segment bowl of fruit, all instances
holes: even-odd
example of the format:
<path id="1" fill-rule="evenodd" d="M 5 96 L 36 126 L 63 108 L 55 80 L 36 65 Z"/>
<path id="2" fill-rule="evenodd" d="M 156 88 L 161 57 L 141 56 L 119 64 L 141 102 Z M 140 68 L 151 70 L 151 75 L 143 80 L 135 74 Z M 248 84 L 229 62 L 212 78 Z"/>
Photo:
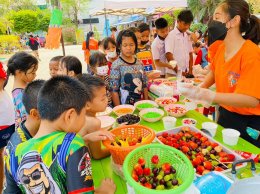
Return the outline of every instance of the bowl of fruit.
<path id="1" fill-rule="evenodd" d="M 140 112 L 139 114 L 142 119 L 148 122 L 152 122 L 150 123 L 156 122 L 160 120 L 161 120 L 164 115 L 164 111 L 160 109 L 156 108 L 148 108 L 150 109 L 145 109 L 141 111 Z"/>
<path id="2" fill-rule="evenodd" d="M 193 167 L 191 163 L 185 155 L 176 149 L 168 146 L 157 144 L 152 144 L 148 145 L 142 146 L 134 150 L 127 156 L 123 165 L 123 171 L 128 184 L 135 190 L 135 193 L 140 194 L 148 193 L 151 194 L 175 194 L 184 193 L 191 185 L 193 181 L 194 177 L 194 171 Z"/>
<path id="3" fill-rule="evenodd" d="M 187 112 L 187 110 L 185 106 L 186 105 L 176 104 L 171 104 L 164 107 L 165 111 L 171 116 L 176 117 L 178 117 L 176 118 L 184 116 Z"/>
<path id="4" fill-rule="evenodd" d="M 116 121 L 113 117 L 109 116 L 98 116 L 97 118 L 100 120 L 101 124 L 101 129 L 103 130 L 107 130 L 111 129 L 114 124 Z"/>
<path id="5" fill-rule="evenodd" d="M 115 135 L 115 139 L 112 141 L 108 140 L 104 140 L 103 143 L 106 148 L 110 151 L 113 161 L 116 164 L 122 165 L 125 158 L 131 151 L 138 147 L 142 145 L 149 144 L 154 140 L 155 136 L 155 134 L 153 130 L 145 126 L 139 125 L 126 125 L 114 129 L 109 132 L 113 133 Z"/>
<path id="6" fill-rule="evenodd" d="M 186 118 L 182 120 L 182 124 L 185 126 L 196 126 L 197 122 L 195 119 L 190 118 Z"/>
<path id="7" fill-rule="evenodd" d="M 136 115 L 132 114 L 125 114 L 127 115 L 123 115 L 117 118 L 117 123 L 120 125 L 118 126 L 129 125 L 135 125 L 140 123 L 140 117 Z"/>
<path id="8" fill-rule="evenodd" d="M 97 118 L 99 116 L 109 116 L 113 111 L 114 110 L 110 107 L 107 107 L 105 111 L 104 112 L 100 112 L 96 113 Z"/>
<path id="9" fill-rule="evenodd" d="M 134 104 L 135 108 L 136 108 L 140 111 L 144 109 L 151 108 L 158 108 L 158 104 L 156 102 L 149 100 L 141 100 L 143 101 L 139 101 Z"/>
<path id="10" fill-rule="evenodd" d="M 133 105 L 129 105 L 125 104 L 126 105 L 119 105 L 113 108 L 113 112 L 118 116 L 121 116 L 127 114 L 132 114 L 134 112 L 135 108 Z"/>
<path id="11" fill-rule="evenodd" d="M 175 104 L 177 102 L 176 98 L 170 97 L 159 97 L 161 98 L 156 98 L 155 101 L 159 106 L 163 108 L 164 107 L 170 104 Z"/>

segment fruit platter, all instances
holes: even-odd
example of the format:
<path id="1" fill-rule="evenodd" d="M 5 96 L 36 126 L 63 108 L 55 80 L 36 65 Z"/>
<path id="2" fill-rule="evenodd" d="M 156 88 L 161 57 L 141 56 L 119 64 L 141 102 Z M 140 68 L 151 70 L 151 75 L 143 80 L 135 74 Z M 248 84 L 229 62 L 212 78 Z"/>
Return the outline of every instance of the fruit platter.
<path id="1" fill-rule="evenodd" d="M 117 120 L 116 120 L 119 125 L 119 126 L 126 125 L 134 125 L 139 123 L 140 121 L 140 117 L 136 115 L 132 114 L 125 114 L 127 115 L 123 115 L 117 118 Z"/>
<path id="2" fill-rule="evenodd" d="M 138 109 L 140 111 L 144 109 L 151 108 L 158 108 L 158 104 L 155 102 L 151 100 L 141 100 L 143 101 L 139 101 L 134 104 L 134 107 Z"/>
<path id="3" fill-rule="evenodd" d="M 157 98 L 155 101 L 160 107 L 164 107 L 170 104 L 175 104 L 177 102 L 176 98 L 170 97 L 159 97 L 161 98 Z"/>
<path id="4" fill-rule="evenodd" d="M 196 171 L 197 176 L 205 175 L 211 171 L 227 172 L 231 170 L 232 164 L 235 161 L 243 159 L 241 156 L 224 146 L 217 142 L 213 139 L 201 131 L 194 127 L 182 126 L 184 127 L 180 127 L 162 132 L 157 133 L 156 137 L 159 142 L 166 145 L 173 147 L 183 152 L 189 159 L 192 163 Z M 246 166 L 242 165 L 238 167 L 240 168 Z"/>

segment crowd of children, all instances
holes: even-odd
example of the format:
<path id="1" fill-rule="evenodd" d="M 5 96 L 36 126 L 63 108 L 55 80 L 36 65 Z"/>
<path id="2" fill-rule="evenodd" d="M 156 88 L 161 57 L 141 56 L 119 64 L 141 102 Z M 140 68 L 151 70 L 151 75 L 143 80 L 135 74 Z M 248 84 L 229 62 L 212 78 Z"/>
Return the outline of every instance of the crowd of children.
<path id="1" fill-rule="evenodd" d="M 96 113 L 105 111 L 108 106 L 112 107 L 122 104 L 132 104 L 143 99 L 148 99 L 148 81 L 156 77 L 165 77 L 175 75 L 179 73 L 189 77 L 196 73 L 205 75 L 210 72 L 206 82 L 201 86 L 206 88 L 213 84 L 213 71 L 220 71 L 219 66 L 224 60 L 224 49 L 216 52 L 207 47 L 208 41 L 208 34 L 211 29 L 203 35 L 199 32 L 192 34 L 188 30 L 193 20 L 193 16 L 190 10 L 182 10 L 178 16 L 175 28 L 170 33 L 168 23 L 163 17 L 155 20 L 156 34 L 154 41 L 150 45 L 150 27 L 145 23 L 140 24 L 137 28 L 133 27 L 120 31 L 117 35 L 113 32 L 113 37 L 108 37 L 99 42 L 94 39 L 94 32 L 89 32 L 86 40 L 82 46 L 85 52 L 88 74 L 81 73 L 84 67 L 78 58 L 73 56 L 56 56 L 49 61 L 50 80 L 35 80 L 38 64 L 37 58 L 24 52 L 18 52 L 9 59 L 7 66 L 7 74 L 0 63 L 0 193 L 2 189 L 2 179 L 6 183 L 2 193 L 81 193 L 112 194 L 117 188 L 111 179 L 105 179 L 98 188 L 94 186 L 91 167 L 91 158 L 100 159 L 109 156 L 109 151 L 102 147 L 101 141 L 114 138 L 110 132 L 101 130 L 101 122 L 96 117 Z M 192 99 L 201 99 L 212 102 L 223 103 L 221 120 L 224 126 L 227 122 L 222 115 L 234 116 L 230 111 L 236 111 L 236 117 L 246 119 L 242 116 L 245 112 L 254 117 L 254 126 L 259 123 L 259 95 L 256 84 L 251 85 L 255 91 L 245 90 L 251 83 L 249 74 L 238 83 L 245 81 L 239 90 L 230 90 L 231 94 L 213 93 L 198 87 L 191 88 L 184 95 Z M 212 42 L 212 37 L 209 38 L 211 44 L 216 41 L 217 45 L 224 47 L 222 43 L 224 39 L 232 39 L 232 34 L 240 40 L 240 46 L 244 44 L 245 53 L 249 53 L 249 47 L 255 51 L 250 54 L 255 62 L 253 67 L 258 70 L 254 73 L 251 67 L 247 66 L 256 80 L 260 69 L 256 67 L 259 60 L 259 49 L 249 41 L 244 42 L 241 38 L 241 26 L 244 27 L 245 23 L 239 21 L 232 26 L 221 41 L 219 36 Z M 229 17 L 233 16 L 225 6 L 237 6 L 237 15 L 244 16 L 238 5 L 227 0 L 217 8 Z M 12 94 L 13 104 L 4 89 L 9 76 L 14 76 L 14 82 Z M 216 77 L 217 91 L 223 92 L 225 88 L 220 88 L 222 80 Z M 208 63 L 216 54 L 221 61 L 214 60 L 213 66 L 210 70 Z M 247 99 L 251 104 L 242 103 L 243 99 Z M 238 108 L 233 107 L 248 106 L 248 109 Z M 153 74 L 154 70 L 159 70 L 160 74 Z M 244 90 L 246 95 L 236 94 Z M 197 55 L 196 60 L 192 60 L 194 55 Z M 234 96 L 236 101 L 230 102 Z M 232 42 L 227 42 L 227 47 Z M 256 18 L 251 18 L 252 22 Z M 212 52 L 209 57 L 208 52 Z M 3 167 L 3 157 L 5 162 Z"/>

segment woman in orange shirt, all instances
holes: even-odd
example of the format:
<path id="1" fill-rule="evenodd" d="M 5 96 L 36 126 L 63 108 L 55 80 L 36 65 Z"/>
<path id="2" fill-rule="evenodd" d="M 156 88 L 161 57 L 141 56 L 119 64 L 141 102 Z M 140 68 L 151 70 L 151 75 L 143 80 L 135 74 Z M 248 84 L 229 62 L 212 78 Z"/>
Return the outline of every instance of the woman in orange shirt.
<path id="1" fill-rule="evenodd" d="M 216 8 L 214 15 L 214 20 L 209 25 L 209 33 L 211 29 L 221 29 L 219 35 L 224 35 L 224 41 L 219 47 L 212 62 L 211 70 L 203 84 L 200 87 L 184 88 L 182 94 L 189 98 L 203 102 L 208 104 L 214 102 L 220 105 L 220 113 L 218 123 L 226 128 L 232 128 L 237 130 L 241 133 L 241 137 L 250 142 L 256 146 L 260 147 L 260 91 L 259 87 L 260 79 L 260 48 L 257 46 L 260 42 L 260 22 L 258 18 L 249 13 L 249 4 L 244 0 L 225 0 Z M 215 83 L 216 85 L 216 92 L 206 89 Z M 250 131 L 247 130 L 248 127 L 255 129 Z"/>
<path id="2" fill-rule="evenodd" d="M 88 65 L 89 63 L 89 59 L 90 55 L 94 52 L 92 51 L 97 51 L 98 49 L 98 42 L 94 37 L 94 32 L 90 31 L 91 32 L 88 32 L 87 36 L 86 41 L 83 42 L 82 46 L 82 50 L 84 50 L 85 61 Z"/>

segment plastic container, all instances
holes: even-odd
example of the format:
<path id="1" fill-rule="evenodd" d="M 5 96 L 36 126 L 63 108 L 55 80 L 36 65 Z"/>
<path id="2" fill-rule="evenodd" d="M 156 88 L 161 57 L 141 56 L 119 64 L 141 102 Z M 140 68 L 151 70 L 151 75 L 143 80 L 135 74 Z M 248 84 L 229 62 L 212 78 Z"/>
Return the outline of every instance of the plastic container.
<path id="1" fill-rule="evenodd" d="M 118 116 L 121 116 L 127 114 L 131 114 L 135 111 L 135 107 L 133 105 L 129 105 L 125 104 L 127 105 L 119 105 L 113 108 L 113 112 Z M 121 109 L 122 111 L 119 110 Z M 126 111 L 123 111 L 124 110 Z"/>
<path id="2" fill-rule="evenodd" d="M 146 103 L 144 104 L 150 104 L 154 107 L 148 107 L 151 108 L 158 108 L 159 107 L 157 103 L 151 100 L 141 100 L 143 101 L 139 101 L 134 104 L 134 107 L 140 111 L 144 109 L 148 109 L 146 108 L 142 108 L 138 107 L 138 105 Z"/>
<path id="3" fill-rule="evenodd" d="M 218 125 L 216 123 L 212 122 L 205 122 L 203 123 L 202 124 L 202 128 L 207 130 L 211 135 L 213 138 L 216 134 L 216 133 Z"/>
<path id="4" fill-rule="evenodd" d="M 170 105 L 166 105 L 168 106 L 164 107 L 165 110 L 168 114 L 169 115 L 177 118 L 180 117 L 184 116 L 187 112 L 187 110 L 185 106 L 186 105 L 176 104 L 172 104 Z M 170 110 L 172 109 L 177 109 L 175 108 L 180 108 L 184 111 L 178 111 L 174 112 Z"/>
<path id="5" fill-rule="evenodd" d="M 223 131 L 222 129 L 223 141 L 224 143 L 231 146 L 237 145 L 238 139 L 239 141 L 240 132 L 234 129 L 224 129 Z"/>
<path id="6" fill-rule="evenodd" d="M 111 127 L 112 129 L 112 127 L 116 121 L 113 117 L 107 116 L 98 116 L 100 117 L 96 117 L 101 121 L 101 129 L 104 130 L 109 130 Z"/>
<path id="7" fill-rule="evenodd" d="M 174 148 L 167 146 L 159 144 L 151 144 L 144 146 L 140 147 L 134 150 L 126 157 L 123 167 L 124 174 L 128 184 L 134 189 L 136 194 L 179 194 L 185 192 L 192 184 L 194 177 L 194 170 L 192 165 L 188 158 L 184 154 L 178 150 Z M 138 161 L 139 158 L 142 157 L 145 159 L 147 167 L 151 168 L 153 164 L 151 164 L 151 157 L 158 154 L 159 158 L 160 164 L 169 163 L 173 165 L 177 172 L 177 177 L 175 178 L 180 178 L 183 182 L 178 188 L 169 190 L 157 190 L 149 189 L 141 185 L 132 178 L 132 173 L 134 166 Z"/>
<path id="8" fill-rule="evenodd" d="M 195 119 L 190 118 L 186 118 L 182 120 L 182 124 L 185 126 L 196 126 L 197 122 Z"/>
<path id="9" fill-rule="evenodd" d="M 164 115 L 165 114 L 163 110 L 156 108 L 147 108 L 149 109 L 145 109 L 140 112 L 139 115 L 142 119 L 148 122 L 152 122 L 150 123 L 156 122 L 160 120 L 161 120 Z M 147 118 L 143 116 L 148 113 L 159 113 L 160 115 L 160 117 L 152 118 Z"/>
<path id="10" fill-rule="evenodd" d="M 122 165 L 126 156 L 134 149 L 143 145 L 149 144 L 154 140 L 155 136 L 155 134 L 153 130 L 145 126 L 139 125 L 131 125 L 127 126 L 124 126 L 116 128 L 110 131 L 112 133 L 117 137 L 119 136 L 123 138 L 131 137 L 131 138 L 135 137 L 136 138 L 143 137 L 141 138 L 146 138 L 144 142 L 134 145 L 136 146 L 123 147 L 119 147 L 111 145 L 111 141 L 109 140 L 107 140 L 103 141 L 104 146 L 108 148 L 115 163 L 116 164 Z"/>
<path id="11" fill-rule="evenodd" d="M 165 130 L 169 130 L 174 128 L 176 125 L 176 123 L 177 119 L 175 117 L 167 116 L 162 119 L 163 120 L 164 128 Z"/>

